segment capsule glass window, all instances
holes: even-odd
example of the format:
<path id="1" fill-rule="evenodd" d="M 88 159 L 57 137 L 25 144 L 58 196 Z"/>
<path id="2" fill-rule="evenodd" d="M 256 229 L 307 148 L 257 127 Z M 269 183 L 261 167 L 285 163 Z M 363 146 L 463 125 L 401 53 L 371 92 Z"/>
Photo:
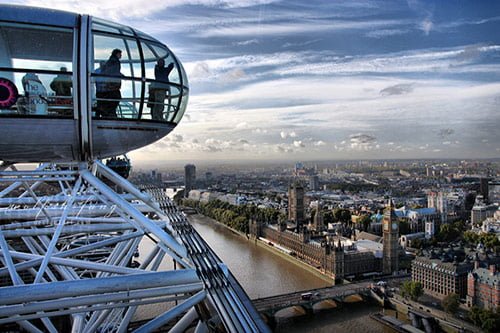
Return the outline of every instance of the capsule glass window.
<path id="1" fill-rule="evenodd" d="M 110 35 L 94 33 L 93 38 L 93 60 L 92 85 L 94 88 L 92 107 L 94 117 L 101 118 L 126 119 L 138 119 L 140 114 L 141 99 L 142 93 L 142 79 L 143 73 L 139 48 L 136 39 L 122 35 Z"/>
<path id="2" fill-rule="evenodd" d="M 0 22 L 0 92 L 2 97 L 0 101 L 0 115 L 28 116 L 73 117 L 73 30 L 55 27 Z"/>

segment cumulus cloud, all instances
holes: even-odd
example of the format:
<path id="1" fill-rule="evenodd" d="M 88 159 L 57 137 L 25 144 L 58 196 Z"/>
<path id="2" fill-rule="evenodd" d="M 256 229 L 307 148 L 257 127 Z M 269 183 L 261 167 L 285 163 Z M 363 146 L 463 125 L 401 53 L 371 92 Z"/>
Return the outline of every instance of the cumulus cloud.
<path id="1" fill-rule="evenodd" d="M 305 145 L 301 140 L 297 140 L 293 142 L 293 145 L 298 148 L 304 148 L 305 146 Z"/>
<path id="2" fill-rule="evenodd" d="M 326 144 L 324 141 L 320 140 L 318 141 L 317 141 L 313 143 L 315 147 L 316 146 L 325 146 Z"/>
<path id="3" fill-rule="evenodd" d="M 280 153 L 292 153 L 295 151 L 292 148 L 285 145 L 279 144 L 281 145 L 275 145 L 274 147 L 274 151 Z"/>
<path id="4" fill-rule="evenodd" d="M 199 62 L 197 63 L 196 63 L 193 69 L 190 74 L 190 78 L 193 79 L 204 79 L 210 76 L 211 76 L 211 71 L 209 66 L 208 63 L 204 62 Z"/>
<path id="5" fill-rule="evenodd" d="M 297 136 L 296 132 L 292 131 L 291 132 L 281 131 L 280 134 L 281 138 L 284 139 L 288 138 L 288 137 L 292 138 L 296 138 Z"/>
<path id="6" fill-rule="evenodd" d="M 252 133 L 257 134 L 265 134 L 269 131 L 266 129 L 256 128 L 252 130 Z"/>
<path id="7" fill-rule="evenodd" d="M 369 150 L 375 148 L 376 141 L 376 137 L 370 135 L 364 134 L 358 133 L 360 134 L 354 134 L 350 136 L 349 140 L 350 144 L 350 148 L 354 149 L 355 150 Z"/>
<path id="8" fill-rule="evenodd" d="M 393 95 L 400 95 L 409 93 L 413 91 L 414 87 L 414 83 L 400 83 L 402 84 L 398 84 L 390 86 L 385 88 L 380 91 L 380 94 L 384 96 Z"/>

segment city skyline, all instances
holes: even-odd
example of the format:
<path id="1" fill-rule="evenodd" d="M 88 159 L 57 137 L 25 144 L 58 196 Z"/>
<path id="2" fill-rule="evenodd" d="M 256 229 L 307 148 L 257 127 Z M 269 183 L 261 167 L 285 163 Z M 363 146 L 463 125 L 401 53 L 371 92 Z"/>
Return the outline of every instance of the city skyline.
<path id="1" fill-rule="evenodd" d="M 136 27 L 165 43 L 177 54 L 187 70 L 191 88 L 189 105 L 185 117 L 171 134 L 157 143 L 130 153 L 134 164 L 175 161 L 257 160 L 307 161 L 313 160 L 437 158 L 499 158 L 500 54 L 500 4 L 493 2 L 383 1 L 310 2 L 261 0 L 231 1 L 198 0 L 194 1 L 47 1 L 29 0 L 8 2 L 54 8 L 90 14 Z"/>

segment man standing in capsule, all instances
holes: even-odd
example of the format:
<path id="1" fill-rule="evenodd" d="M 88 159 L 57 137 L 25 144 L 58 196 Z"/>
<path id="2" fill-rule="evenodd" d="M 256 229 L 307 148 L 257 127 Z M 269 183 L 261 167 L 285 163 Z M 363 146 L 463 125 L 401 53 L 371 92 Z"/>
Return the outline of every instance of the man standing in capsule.
<path id="1" fill-rule="evenodd" d="M 152 110 L 152 120 L 165 120 L 163 116 L 164 107 L 164 103 L 167 93 L 170 96 L 169 75 L 174 67 L 173 63 L 171 63 L 165 68 L 165 62 L 163 58 L 162 58 L 157 61 L 157 65 L 155 67 L 155 79 L 160 82 L 153 82 L 150 86 L 149 97 L 150 101 L 149 105 Z M 168 104 L 170 105 L 170 97 Z"/>
<path id="2" fill-rule="evenodd" d="M 104 99 L 100 104 L 99 102 L 100 108 L 99 112 L 101 117 L 108 118 L 116 118 L 116 109 L 120 102 L 121 98 L 121 77 L 123 76 L 121 73 L 121 65 L 120 60 L 122 56 L 122 51 L 119 49 L 114 49 L 101 70 L 101 74 L 108 76 L 112 76 L 114 78 L 108 77 L 104 78 L 103 90 L 96 97 Z"/>

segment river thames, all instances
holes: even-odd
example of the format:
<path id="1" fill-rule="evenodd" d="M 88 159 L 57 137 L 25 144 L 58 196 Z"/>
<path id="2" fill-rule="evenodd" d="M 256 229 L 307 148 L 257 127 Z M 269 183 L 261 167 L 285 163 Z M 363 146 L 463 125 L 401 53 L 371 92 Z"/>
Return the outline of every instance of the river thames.
<path id="1" fill-rule="evenodd" d="M 238 280 L 251 299 L 264 297 L 297 291 L 323 287 L 330 285 L 328 282 L 298 266 L 263 248 L 256 245 L 214 221 L 201 215 L 191 215 L 187 217 L 193 226 L 228 267 Z M 286 309 L 279 312 L 277 317 L 278 325 L 276 332 L 285 332 L 289 333 L 302 332 L 394 332 L 390 329 L 370 318 L 368 314 L 382 311 L 378 305 L 364 302 L 354 302 L 339 308 L 323 310 L 311 317 L 299 316 L 299 310 Z"/>

